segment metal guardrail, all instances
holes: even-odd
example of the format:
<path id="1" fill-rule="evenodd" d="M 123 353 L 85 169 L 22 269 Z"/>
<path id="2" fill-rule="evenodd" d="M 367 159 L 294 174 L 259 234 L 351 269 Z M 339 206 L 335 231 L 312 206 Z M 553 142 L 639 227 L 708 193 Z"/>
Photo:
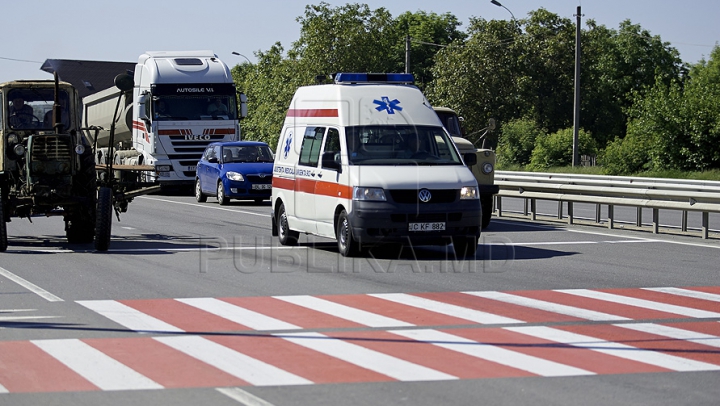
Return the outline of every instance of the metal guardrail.
<path id="1" fill-rule="evenodd" d="M 558 219 L 563 220 L 562 203 L 567 202 L 567 223 L 574 224 L 573 203 L 589 203 L 596 204 L 596 222 L 600 223 L 600 205 L 608 205 L 608 228 L 614 228 L 614 206 L 629 206 L 637 208 L 636 225 L 642 227 L 642 208 L 652 208 L 652 221 L 653 233 L 659 233 L 659 209 L 679 210 L 683 212 L 682 231 L 687 231 L 687 213 L 691 211 L 702 213 L 702 237 L 707 240 L 709 228 L 709 213 L 720 213 L 720 182 L 710 181 L 590 175 L 497 171 L 495 175 L 495 183 L 501 188 L 494 203 L 498 216 L 502 216 L 502 197 L 521 198 L 530 203 L 530 218 L 536 220 L 536 200 L 547 200 L 558 201 Z"/>

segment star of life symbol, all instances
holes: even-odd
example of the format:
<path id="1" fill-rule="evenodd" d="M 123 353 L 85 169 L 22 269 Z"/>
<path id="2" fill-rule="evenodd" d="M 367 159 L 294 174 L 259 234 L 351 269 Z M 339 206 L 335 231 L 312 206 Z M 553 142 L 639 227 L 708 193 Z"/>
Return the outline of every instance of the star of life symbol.
<path id="1" fill-rule="evenodd" d="M 395 114 L 395 110 L 400 111 L 404 110 L 399 105 L 400 101 L 396 99 L 390 101 L 388 96 L 383 96 L 381 100 L 373 100 L 373 103 L 379 105 L 375 108 L 378 111 L 386 110 L 388 114 Z"/>
<path id="2" fill-rule="evenodd" d="M 289 153 L 291 148 L 292 140 L 292 133 L 289 133 L 288 137 L 286 138 L 284 150 L 283 149 L 284 153 L 283 158 L 286 159 L 287 159 Z"/>

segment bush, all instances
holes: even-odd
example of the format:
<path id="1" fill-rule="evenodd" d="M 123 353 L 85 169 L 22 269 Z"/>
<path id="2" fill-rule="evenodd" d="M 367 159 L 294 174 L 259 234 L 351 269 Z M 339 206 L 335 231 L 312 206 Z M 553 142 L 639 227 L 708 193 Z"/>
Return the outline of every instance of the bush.
<path id="1" fill-rule="evenodd" d="M 515 165 L 529 165 L 532 152 L 535 147 L 535 142 L 537 138 L 545 135 L 544 131 L 538 127 L 536 123 L 532 120 L 526 119 L 517 119 L 509 122 L 503 125 L 497 149 L 498 165 L 505 167 L 509 167 Z"/>
<path id="2" fill-rule="evenodd" d="M 573 128 L 568 128 L 549 135 L 538 137 L 533 150 L 528 168 L 535 171 L 542 170 L 552 167 L 571 165 L 573 156 Z M 590 133 L 581 129 L 579 132 L 579 155 L 592 155 L 596 154 L 597 150 L 595 142 Z"/>
<path id="3" fill-rule="evenodd" d="M 601 153 L 597 163 L 603 167 L 603 173 L 607 175 L 631 175 L 640 172 L 652 169 L 652 161 L 651 161 L 653 141 L 642 135 L 633 132 L 632 125 L 628 129 L 628 135 L 623 139 L 616 139 L 607 145 L 606 149 Z"/>

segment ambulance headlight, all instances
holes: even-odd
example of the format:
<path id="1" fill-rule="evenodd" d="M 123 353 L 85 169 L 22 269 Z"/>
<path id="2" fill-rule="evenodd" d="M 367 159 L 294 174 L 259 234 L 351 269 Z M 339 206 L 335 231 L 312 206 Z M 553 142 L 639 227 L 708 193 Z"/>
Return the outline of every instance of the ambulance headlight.
<path id="1" fill-rule="evenodd" d="M 492 164 L 493 163 L 484 163 L 482 166 L 482 172 L 487 175 L 493 172 L 494 168 Z"/>
<path id="2" fill-rule="evenodd" d="M 471 200 L 478 199 L 479 197 L 478 188 L 474 186 L 465 186 L 467 187 L 462 187 L 460 191 L 460 199 L 463 200 Z"/>
<path id="3" fill-rule="evenodd" d="M 355 187 L 353 189 L 353 200 L 364 201 L 385 201 L 387 200 L 383 189 L 381 188 Z"/>
<path id="4" fill-rule="evenodd" d="M 226 174 L 226 176 L 229 180 L 241 182 L 244 181 L 244 178 L 242 174 L 232 171 L 228 171 Z"/>

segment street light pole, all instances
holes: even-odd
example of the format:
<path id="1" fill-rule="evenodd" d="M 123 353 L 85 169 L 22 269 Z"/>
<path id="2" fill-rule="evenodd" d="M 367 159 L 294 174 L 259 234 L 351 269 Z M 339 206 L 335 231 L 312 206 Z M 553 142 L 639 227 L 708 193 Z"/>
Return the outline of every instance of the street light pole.
<path id="1" fill-rule="evenodd" d="M 573 144 L 573 148 L 572 167 L 579 165 L 579 138 L 580 116 L 580 62 L 581 54 L 580 50 L 581 18 L 581 7 L 577 6 L 577 11 L 575 51 L 575 62 L 574 85 L 574 111 Z"/>
<path id="2" fill-rule="evenodd" d="M 496 0 L 491 0 L 491 2 L 492 4 L 503 8 L 507 10 L 511 15 L 513 20 L 516 21 L 517 21 L 512 12 L 506 7 Z"/>
<path id="3" fill-rule="evenodd" d="M 234 51 L 233 50 L 232 54 L 235 55 L 241 56 L 247 60 L 248 62 L 248 63 L 252 64 L 252 62 L 244 55 Z"/>

